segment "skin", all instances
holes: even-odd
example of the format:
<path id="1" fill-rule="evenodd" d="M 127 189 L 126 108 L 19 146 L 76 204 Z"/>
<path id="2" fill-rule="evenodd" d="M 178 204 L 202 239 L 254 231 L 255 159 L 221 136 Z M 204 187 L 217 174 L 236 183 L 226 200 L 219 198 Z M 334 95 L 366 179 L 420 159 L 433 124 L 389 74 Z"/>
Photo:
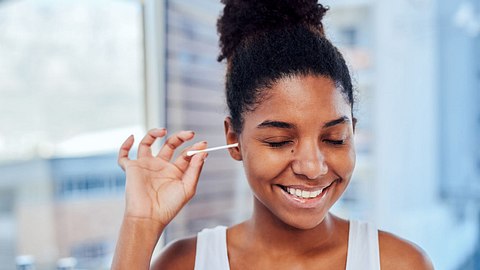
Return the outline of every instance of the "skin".
<path id="1" fill-rule="evenodd" d="M 227 143 L 239 143 L 238 148 L 229 149 L 232 158 L 243 162 L 247 179 L 254 195 L 254 207 L 252 217 L 244 222 L 227 229 L 227 248 L 231 270 L 240 269 L 345 269 L 347 256 L 349 223 L 329 213 L 329 209 L 340 197 L 348 186 L 355 165 L 354 124 L 350 105 L 330 78 L 315 76 L 296 76 L 281 79 L 268 90 L 266 98 L 252 111 L 244 114 L 244 123 L 241 134 L 234 133 L 229 117 L 224 121 Z M 185 196 L 163 198 L 168 192 L 160 185 L 153 189 L 152 196 L 146 201 L 138 201 L 131 209 L 129 198 L 138 197 L 144 193 L 129 189 L 129 181 L 136 183 L 139 190 L 152 180 L 140 170 L 129 180 L 130 160 L 126 160 L 127 182 L 127 210 L 115 255 L 113 269 L 128 269 L 134 266 L 138 269 L 146 269 L 154 246 L 164 228 L 193 195 L 204 158 L 181 158 L 181 171 L 190 172 L 189 178 L 174 169 L 170 172 L 174 181 L 167 184 L 177 183 L 169 192 L 186 190 Z M 381 268 L 386 269 L 433 269 L 425 255 L 414 245 L 385 232 L 379 232 Z M 194 269 L 196 238 L 192 237 L 174 242 L 165 248 L 153 265 L 151 269 Z M 287 193 L 286 187 L 307 190 L 317 190 L 325 188 L 321 196 L 315 199 L 299 199 Z M 127 154 L 129 150 L 128 140 L 124 150 Z M 171 155 L 167 154 L 163 160 L 170 160 Z M 168 150 L 173 152 L 181 143 Z M 187 188 L 178 181 L 184 182 L 186 178 Z M 155 169 L 155 177 L 162 178 Z M 140 209 L 150 209 L 139 214 Z M 205 147 L 198 144 L 192 148 Z M 140 226 L 134 222 L 140 220 Z"/>
<path id="2" fill-rule="evenodd" d="M 167 224 L 174 218 L 185 204 L 193 197 L 201 170 L 207 154 L 203 153 L 190 157 L 185 154 L 189 150 L 197 150 L 206 148 L 206 142 L 199 142 L 186 149 L 174 161 L 172 158 L 175 150 L 185 142 L 191 140 L 194 136 L 194 132 L 190 131 L 179 132 L 169 137 L 157 155 L 152 154 L 151 147 L 156 139 L 164 137 L 168 132 L 164 129 L 151 129 L 139 143 L 137 160 L 130 160 L 128 156 L 135 140 L 132 135 L 123 143 L 118 156 L 118 163 L 126 173 L 126 202 L 124 216 L 112 264 L 112 269 L 149 269 L 151 257 L 155 246 Z"/>

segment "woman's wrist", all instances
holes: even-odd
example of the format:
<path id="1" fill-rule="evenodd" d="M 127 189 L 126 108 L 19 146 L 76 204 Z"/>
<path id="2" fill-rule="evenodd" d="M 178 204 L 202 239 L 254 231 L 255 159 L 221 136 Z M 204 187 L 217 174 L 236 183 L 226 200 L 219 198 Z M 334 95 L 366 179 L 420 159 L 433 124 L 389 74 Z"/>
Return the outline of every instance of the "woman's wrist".
<path id="1" fill-rule="evenodd" d="M 127 216 L 125 216 L 123 220 L 117 245 L 115 254 L 112 265 L 112 269 L 118 270 L 123 269 L 149 269 L 151 257 L 154 249 L 165 227 L 162 223 L 150 219 Z"/>
<path id="2" fill-rule="evenodd" d="M 138 217 L 125 215 L 122 222 L 122 227 L 125 226 L 127 230 L 133 233 L 137 232 L 141 232 L 143 236 L 147 236 L 150 238 L 158 240 L 161 235 L 167 224 L 163 224 L 162 222 L 149 218 Z"/>

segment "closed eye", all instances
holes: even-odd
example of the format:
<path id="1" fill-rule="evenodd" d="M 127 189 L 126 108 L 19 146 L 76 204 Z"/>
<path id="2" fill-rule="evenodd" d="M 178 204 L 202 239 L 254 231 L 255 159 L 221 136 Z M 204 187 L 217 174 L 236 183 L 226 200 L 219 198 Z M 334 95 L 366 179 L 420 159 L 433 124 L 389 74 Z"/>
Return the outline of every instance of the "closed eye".
<path id="1" fill-rule="evenodd" d="M 280 142 L 266 142 L 270 147 L 275 148 L 279 148 L 284 146 L 292 142 L 290 141 L 282 141 Z"/>
<path id="2" fill-rule="evenodd" d="M 330 144 L 337 145 L 341 145 L 345 144 L 345 140 L 323 140 L 326 142 Z"/>

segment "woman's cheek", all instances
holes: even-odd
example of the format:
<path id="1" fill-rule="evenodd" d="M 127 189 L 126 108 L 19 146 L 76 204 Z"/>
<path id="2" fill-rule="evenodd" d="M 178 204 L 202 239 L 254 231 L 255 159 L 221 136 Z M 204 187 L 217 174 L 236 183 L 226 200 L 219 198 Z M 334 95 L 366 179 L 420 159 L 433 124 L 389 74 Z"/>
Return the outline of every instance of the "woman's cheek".
<path id="1" fill-rule="evenodd" d="M 356 154 L 354 148 L 352 147 L 353 148 L 346 149 L 340 153 L 338 152 L 333 155 L 331 166 L 333 166 L 332 170 L 336 171 L 339 176 L 346 180 L 349 180 L 353 173 L 356 161 Z"/>
<path id="2" fill-rule="evenodd" d="M 275 178 L 280 174 L 287 168 L 289 163 L 288 159 L 288 155 L 280 153 L 282 151 L 270 150 L 264 151 L 257 151 L 251 154 L 247 154 L 246 158 L 244 158 L 244 162 L 246 160 L 249 162 L 244 164 L 247 176 L 249 181 L 253 184 L 255 184 L 251 182 L 266 181 L 270 181 Z"/>

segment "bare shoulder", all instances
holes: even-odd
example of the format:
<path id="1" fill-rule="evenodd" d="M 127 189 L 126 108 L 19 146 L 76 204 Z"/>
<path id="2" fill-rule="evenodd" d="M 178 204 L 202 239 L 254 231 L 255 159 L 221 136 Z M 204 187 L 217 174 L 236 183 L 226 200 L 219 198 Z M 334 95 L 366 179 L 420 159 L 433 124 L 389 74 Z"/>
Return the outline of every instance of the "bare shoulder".
<path id="1" fill-rule="evenodd" d="M 425 270 L 430 270 L 434 268 L 429 258 L 423 250 L 414 244 L 390 233 L 382 231 L 379 231 L 379 238 L 380 258 L 381 268 L 388 270 L 404 269 Z"/>
<path id="2" fill-rule="evenodd" d="M 167 269 L 194 269 L 195 261 L 196 248 L 197 236 L 193 237 L 177 240 L 169 244 L 162 250 L 160 254 L 155 260 L 151 267 L 152 270 Z"/>

